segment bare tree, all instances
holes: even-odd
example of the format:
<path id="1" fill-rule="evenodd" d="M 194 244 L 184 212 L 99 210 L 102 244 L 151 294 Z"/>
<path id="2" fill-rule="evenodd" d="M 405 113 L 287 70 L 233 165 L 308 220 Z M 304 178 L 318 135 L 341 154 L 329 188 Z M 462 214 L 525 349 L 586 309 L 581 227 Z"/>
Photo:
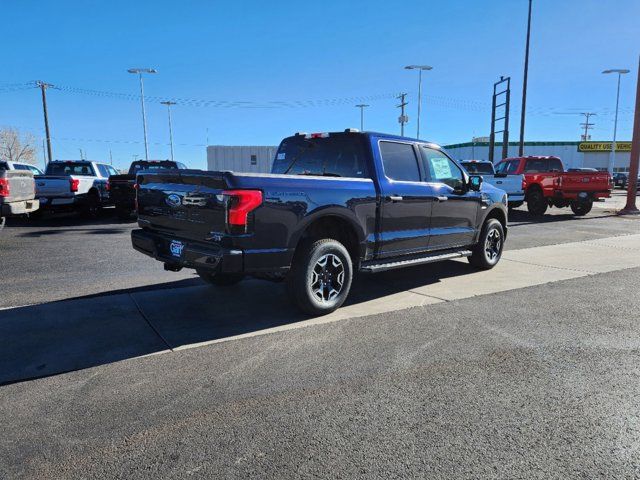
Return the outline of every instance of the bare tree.
<path id="1" fill-rule="evenodd" d="M 35 143 L 36 145 L 36 139 L 31 133 L 22 134 L 17 129 L 11 128 L 0 128 L 0 160 L 3 160 L 33 164 L 37 164 Z"/>

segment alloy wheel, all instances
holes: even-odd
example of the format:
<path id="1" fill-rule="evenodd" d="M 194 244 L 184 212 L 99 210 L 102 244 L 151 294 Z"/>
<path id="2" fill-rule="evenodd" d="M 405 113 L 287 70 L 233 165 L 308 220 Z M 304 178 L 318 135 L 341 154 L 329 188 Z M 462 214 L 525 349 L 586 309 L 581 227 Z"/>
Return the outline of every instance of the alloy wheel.
<path id="1" fill-rule="evenodd" d="M 344 284 L 345 270 L 343 263 L 337 255 L 333 254 L 325 254 L 319 258 L 313 268 L 311 276 L 311 289 L 314 295 L 320 302 L 325 303 L 333 301 L 341 292 Z"/>
<path id="2" fill-rule="evenodd" d="M 500 233 L 497 228 L 492 228 L 488 233 L 485 242 L 485 253 L 489 261 L 493 262 L 500 254 L 502 245 L 502 241 Z"/>

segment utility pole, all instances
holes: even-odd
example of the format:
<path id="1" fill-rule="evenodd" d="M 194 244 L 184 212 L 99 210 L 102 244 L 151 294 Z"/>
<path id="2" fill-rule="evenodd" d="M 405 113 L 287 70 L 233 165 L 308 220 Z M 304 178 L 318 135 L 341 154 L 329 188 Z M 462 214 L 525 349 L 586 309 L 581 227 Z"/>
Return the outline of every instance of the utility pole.
<path id="1" fill-rule="evenodd" d="M 596 113 L 590 112 L 584 112 L 580 114 L 584 116 L 585 116 L 585 122 L 580 124 L 581 127 L 584 127 L 584 133 L 582 136 L 582 141 L 587 141 L 591 138 L 590 137 L 587 130 L 592 129 L 595 124 L 589 122 L 589 118 L 596 115 Z"/>
<path id="2" fill-rule="evenodd" d="M 111 167 L 113 164 L 112 151 L 111 149 L 109 151 L 110 163 Z"/>
<path id="3" fill-rule="evenodd" d="M 173 140 L 172 131 L 171 107 L 171 106 L 176 104 L 176 102 L 168 101 L 164 101 L 159 103 L 167 106 L 169 130 L 170 142 L 171 159 L 173 162 L 174 158 Z"/>
<path id="4" fill-rule="evenodd" d="M 367 104 L 357 104 L 359 105 L 354 105 L 358 108 L 360 108 L 360 131 L 364 131 L 364 108 L 371 106 Z"/>
<path id="5" fill-rule="evenodd" d="M 46 89 L 54 86 L 42 81 L 37 81 L 36 84 L 41 90 L 43 108 L 45 129 L 47 149 L 48 158 L 48 162 L 52 162 L 52 153 L 51 140 L 48 120 L 48 116 L 46 96 Z"/>
<path id="6" fill-rule="evenodd" d="M 528 13 L 527 33 L 526 40 L 525 60 L 523 82 L 522 101 L 521 118 L 520 133 L 519 152 L 519 156 L 524 156 L 524 138 L 525 124 L 526 104 L 526 100 L 528 76 L 529 52 L 530 44 L 531 17 L 532 9 L 532 0 L 529 0 Z"/>
<path id="7" fill-rule="evenodd" d="M 408 121 L 408 117 L 405 113 L 405 108 L 407 104 L 409 103 L 405 102 L 406 93 L 400 93 L 396 98 L 400 99 L 401 102 L 400 105 L 397 105 L 397 108 L 401 108 L 401 114 L 398 119 L 399 122 L 401 126 L 401 136 L 404 136 L 404 125 L 409 122 Z"/>
<path id="8" fill-rule="evenodd" d="M 630 160 L 630 165 L 627 190 L 627 202 L 625 208 L 619 213 L 624 214 L 639 214 L 636 204 L 636 198 L 638 186 L 638 180 L 640 157 L 640 58 L 639 60 L 636 93 L 635 109 Z"/>

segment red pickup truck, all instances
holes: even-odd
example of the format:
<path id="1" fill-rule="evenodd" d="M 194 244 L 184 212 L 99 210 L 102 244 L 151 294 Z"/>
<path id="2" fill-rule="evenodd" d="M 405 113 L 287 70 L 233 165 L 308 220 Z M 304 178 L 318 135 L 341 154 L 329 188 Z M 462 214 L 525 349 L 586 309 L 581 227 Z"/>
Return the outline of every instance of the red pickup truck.
<path id="1" fill-rule="evenodd" d="M 495 166 L 496 172 L 511 175 L 524 175 L 525 189 L 525 199 L 529 213 L 542 216 L 550 205 L 559 208 L 570 207 L 575 215 L 585 215 L 591 210 L 594 200 L 611 197 L 611 175 L 607 172 L 566 172 L 560 158 L 550 156 L 530 156 L 504 159 Z"/>

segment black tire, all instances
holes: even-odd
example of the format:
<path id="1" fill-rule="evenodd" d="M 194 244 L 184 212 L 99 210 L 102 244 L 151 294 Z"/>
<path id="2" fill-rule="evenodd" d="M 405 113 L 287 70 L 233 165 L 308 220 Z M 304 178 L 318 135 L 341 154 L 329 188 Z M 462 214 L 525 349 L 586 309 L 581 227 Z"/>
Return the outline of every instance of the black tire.
<path id="1" fill-rule="evenodd" d="M 544 215 L 548 207 L 548 204 L 542 192 L 538 187 L 528 192 L 527 199 L 527 208 L 530 214 L 537 216 Z"/>
<path id="2" fill-rule="evenodd" d="M 591 211 L 593 204 L 591 200 L 586 202 L 572 202 L 570 206 L 571 209 L 576 216 L 583 216 Z"/>
<path id="3" fill-rule="evenodd" d="M 291 268 L 286 279 L 288 292 L 294 304 L 304 312 L 311 315 L 323 315 L 333 312 L 343 304 L 349 293 L 353 278 L 353 267 L 350 255 L 344 246 L 339 242 L 333 239 L 321 239 L 319 240 L 306 240 L 297 248 Z"/>
<path id="4" fill-rule="evenodd" d="M 502 225 L 495 217 L 487 220 L 483 226 L 478 243 L 473 247 L 472 254 L 468 259 L 469 263 L 473 266 L 480 269 L 487 270 L 493 268 L 500 260 L 504 245 L 504 230 Z"/>
<path id="5" fill-rule="evenodd" d="M 90 192 L 87 196 L 83 211 L 84 215 L 90 218 L 97 218 L 100 214 L 102 208 L 100 202 L 100 198 L 98 194 L 94 192 Z"/>
<path id="6" fill-rule="evenodd" d="M 204 281 L 209 284 L 217 286 L 230 286 L 234 285 L 238 283 L 244 278 L 244 274 L 228 273 L 220 273 L 216 274 L 203 270 L 198 270 L 197 268 L 196 272 L 200 277 Z"/>

